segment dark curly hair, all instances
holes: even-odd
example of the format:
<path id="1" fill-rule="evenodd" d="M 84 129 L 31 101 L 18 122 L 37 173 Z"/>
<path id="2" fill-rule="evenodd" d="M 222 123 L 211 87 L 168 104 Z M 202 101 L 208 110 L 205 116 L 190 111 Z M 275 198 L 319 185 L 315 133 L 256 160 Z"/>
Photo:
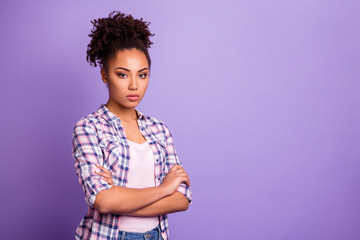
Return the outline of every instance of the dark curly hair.
<path id="1" fill-rule="evenodd" d="M 152 43 L 149 39 L 150 36 L 154 36 L 156 34 L 151 33 L 148 28 L 149 23 L 146 22 L 141 19 L 134 19 L 131 14 L 127 15 L 119 11 L 112 11 L 107 18 L 101 18 L 92 20 L 93 28 L 88 36 L 92 38 L 87 47 L 87 54 L 86 59 L 91 65 L 96 67 L 98 63 L 106 72 L 108 69 L 108 61 L 116 54 L 118 50 L 122 50 L 135 48 L 143 52 L 147 59 L 150 70 L 151 60 L 148 51 L 148 49 Z"/>

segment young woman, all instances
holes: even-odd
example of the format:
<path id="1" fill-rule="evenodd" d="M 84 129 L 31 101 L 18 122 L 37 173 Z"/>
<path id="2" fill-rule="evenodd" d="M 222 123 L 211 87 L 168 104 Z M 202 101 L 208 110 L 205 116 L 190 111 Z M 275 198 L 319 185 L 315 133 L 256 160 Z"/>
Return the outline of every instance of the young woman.
<path id="1" fill-rule="evenodd" d="M 87 50 L 87 60 L 94 66 L 100 65 L 102 81 L 108 86 L 109 98 L 106 104 L 102 104 L 96 111 L 80 119 L 74 126 L 72 154 L 75 160 L 75 167 L 79 182 L 85 194 L 85 201 L 88 206 L 88 211 L 76 229 L 75 239 L 169 239 L 169 234 L 167 214 L 187 210 L 192 201 L 189 178 L 177 156 L 173 143 L 172 136 L 167 126 L 159 119 L 145 115 L 136 108 L 144 96 L 148 86 L 151 62 L 148 49 L 152 43 L 148 38 L 153 35 L 148 28 L 148 23 L 117 11 L 112 11 L 109 17 L 91 21 L 94 25 L 90 35 L 91 40 Z"/>

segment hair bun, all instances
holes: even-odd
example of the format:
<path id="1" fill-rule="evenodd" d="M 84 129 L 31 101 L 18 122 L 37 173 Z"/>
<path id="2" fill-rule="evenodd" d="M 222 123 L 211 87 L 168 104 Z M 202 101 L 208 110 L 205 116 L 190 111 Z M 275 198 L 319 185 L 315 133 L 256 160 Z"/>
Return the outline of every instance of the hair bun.
<path id="1" fill-rule="evenodd" d="M 87 49 L 87 60 L 96 67 L 96 59 L 102 66 L 106 61 L 107 56 L 112 54 L 117 48 L 128 48 L 134 45 L 134 42 L 141 42 L 146 49 L 150 47 L 153 43 L 149 38 L 155 35 L 149 31 L 148 25 L 151 23 L 143 21 L 143 18 L 138 19 L 134 19 L 131 14 L 127 15 L 119 11 L 112 11 L 107 18 L 100 18 L 92 20 L 93 27 L 90 34 L 88 36 L 92 38 Z"/>

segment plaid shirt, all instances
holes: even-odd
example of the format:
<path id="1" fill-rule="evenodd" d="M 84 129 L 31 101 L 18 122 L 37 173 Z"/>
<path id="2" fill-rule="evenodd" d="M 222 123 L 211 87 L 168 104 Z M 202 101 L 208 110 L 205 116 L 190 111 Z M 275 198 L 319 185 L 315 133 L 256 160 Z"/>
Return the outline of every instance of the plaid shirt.
<path id="1" fill-rule="evenodd" d="M 112 176 L 114 185 L 126 187 L 127 179 L 129 168 L 130 151 L 125 132 L 121 124 L 121 120 L 106 107 L 105 104 L 101 104 L 98 110 L 82 118 L 75 124 L 74 129 L 72 143 L 72 155 L 75 160 L 75 167 L 79 182 L 85 194 L 85 201 L 89 208 L 86 214 L 76 229 L 75 239 L 108 239 L 115 240 L 118 238 L 119 226 L 121 223 L 121 215 L 111 213 L 107 214 L 101 213 L 93 207 L 95 200 L 95 196 L 101 191 L 112 187 L 98 175 L 94 173 L 97 169 L 95 164 L 99 164 L 109 170 Z M 161 121 L 153 117 L 146 116 L 135 109 L 138 116 L 137 120 L 140 131 L 149 143 L 154 155 L 155 186 L 159 186 L 172 166 L 175 164 L 182 166 L 182 164 L 178 159 L 173 143 L 172 135 L 166 125 Z M 166 214 L 159 216 L 162 237 L 166 240 L 169 239 L 168 219 Z M 192 200 L 191 190 L 185 183 L 181 183 L 177 189 L 180 192 L 184 194 L 191 204 Z"/>

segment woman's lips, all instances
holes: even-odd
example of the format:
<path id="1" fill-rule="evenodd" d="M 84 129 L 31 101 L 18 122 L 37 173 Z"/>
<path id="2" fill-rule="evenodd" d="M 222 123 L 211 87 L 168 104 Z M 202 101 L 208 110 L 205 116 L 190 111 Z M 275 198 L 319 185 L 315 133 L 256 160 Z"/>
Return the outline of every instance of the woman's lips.
<path id="1" fill-rule="evenodd" d="M 131 101 L 137 101 L 139 97 L 139 95 L 128 95 L 127 98 Z"/>

